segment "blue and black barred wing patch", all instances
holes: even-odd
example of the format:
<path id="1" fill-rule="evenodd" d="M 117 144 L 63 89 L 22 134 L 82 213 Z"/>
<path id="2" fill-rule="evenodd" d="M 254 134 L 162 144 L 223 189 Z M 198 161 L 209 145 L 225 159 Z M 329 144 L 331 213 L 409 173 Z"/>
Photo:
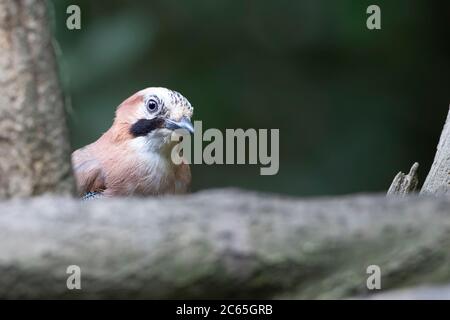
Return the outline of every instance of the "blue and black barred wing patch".
<path id="1" fill-rule="evenodd" d="M 103 196 L 101 192 L 87 192 L 82 198 L 82 200 L 92 200 L 96 199 L 103 198 Z"/>

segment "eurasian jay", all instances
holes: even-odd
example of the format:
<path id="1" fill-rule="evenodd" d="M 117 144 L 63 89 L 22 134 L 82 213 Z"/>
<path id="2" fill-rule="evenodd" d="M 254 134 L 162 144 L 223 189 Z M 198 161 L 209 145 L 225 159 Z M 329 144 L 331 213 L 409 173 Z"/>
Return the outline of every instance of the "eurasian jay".
<path id="1" fill-rule="evenodd" d="M 177 92 L 165 88 L 151 87 L 137 92 L 120 104 L 116 111 L 116 115 L 112 126 L 95 142 L 77 150 L 72 155 L 72 163 L 79 193 L 84 199 L 118 196 L 143 196 L 185 193 L 189 188 L 191 177 L 189 165 L 185 163 L 175 164 L 171 158 L 172 149 L 178 142 L 170 138 L 175 129 L 184 129 L 192 133 L 194 129 L 190 119 L 193 113 L 193 108 L 187 99 Z"/>

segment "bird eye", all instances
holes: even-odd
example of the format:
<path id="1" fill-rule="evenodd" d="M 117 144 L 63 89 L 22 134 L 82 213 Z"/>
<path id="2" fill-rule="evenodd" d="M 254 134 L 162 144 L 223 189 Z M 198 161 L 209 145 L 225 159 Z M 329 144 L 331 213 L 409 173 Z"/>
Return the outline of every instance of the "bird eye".
<path id="1" fill-rule="evenodd" d="M 155 100 L 151 99 L 147 101 L 147 107 L 149 111 L 154 112 L 158 109 L 158 104 Z"/>

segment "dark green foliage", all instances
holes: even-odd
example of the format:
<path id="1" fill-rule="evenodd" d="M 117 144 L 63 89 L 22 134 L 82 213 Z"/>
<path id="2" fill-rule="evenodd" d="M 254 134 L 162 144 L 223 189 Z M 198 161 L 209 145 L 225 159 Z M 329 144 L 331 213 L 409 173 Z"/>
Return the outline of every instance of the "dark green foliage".
<path id="1" fill-rule="evenodd" d="M 204 120 L 203 128 L 280 128 L 280 170 L 277 176 L 259 176 L 259 166 L 214 166 L 198 165 L 193 167 L 193 190 L 221 186 L 233 186 L 300 195 L 334 194 L 386 190 L 398 170 L 407 170 L 415 160 L 421 164 L 421 182 L 425 176 L 432 161 L 449 102 L 450 74 L 449 19 L 450 5 L 449 1 L 376 1 L 382 11 L 382 30 L 369 32 L 366 27 L 366 8 L 373 2 L 344 0 L 296 1 L 167 1 L 76 1 L 54 0 L 56 35 L 63 52 L 61 62 L 66 91 L 71 98 L 73 111 L 70 119 L 73 147 L 77 148 L 94 140 L 110 126 L 116 106 L 135 91 L 148 86 L 163 86 L 179 91 L 189 99 L 195 108 L 194 120 Z M 82 9 L 82 30 L 70 31 L 65 28 L 66 6 L 77 3 Z"/>

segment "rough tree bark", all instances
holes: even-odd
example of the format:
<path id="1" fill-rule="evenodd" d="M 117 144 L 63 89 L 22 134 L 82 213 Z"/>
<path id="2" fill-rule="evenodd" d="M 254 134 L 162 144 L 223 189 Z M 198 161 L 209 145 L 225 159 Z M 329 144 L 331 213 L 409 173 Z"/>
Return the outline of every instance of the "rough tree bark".
<path id="1" fill-rule="evenodd" d="M 60 193 L 73 192 L 74 188 L 70 162 L 70 148 L 66 124 L 62 93 L 61 93 L 47 15 L 46 0 L 0 0 L 0 197 L 29 196 L 41 194 L 47 192 Z"/>
<path id="2" fill-rule="evenodd" d="M 113 199 L 106 201 L 81 202 L 70 198 L 36 198 L 28 200 L 11 200 L 0 204 L 0 298 L 338 298 L 369 295 L 393 289 L 421 284 L 450 283 L 450 214 L 450 198 L 362 196 L 312 200 L 301 200 L 273 195 L 264 195 L 238 190 L 216 190 L 180 197 L 167 197 L 159 199 Z M 379 265 L 382 272 L 382 290 L 368 291 L 366 285 L 368 265 Z M 78 265 L 81 269 L 81 290 L 68 290 L 66 286 L 68 265 Z"/>
<path id="3" fill-rule="evenodd" d="M 430 194 L 439 195 L 450 194 L 450 109 L 442 132 L 433 164 L 421 190 L 421 194 Z"/>

